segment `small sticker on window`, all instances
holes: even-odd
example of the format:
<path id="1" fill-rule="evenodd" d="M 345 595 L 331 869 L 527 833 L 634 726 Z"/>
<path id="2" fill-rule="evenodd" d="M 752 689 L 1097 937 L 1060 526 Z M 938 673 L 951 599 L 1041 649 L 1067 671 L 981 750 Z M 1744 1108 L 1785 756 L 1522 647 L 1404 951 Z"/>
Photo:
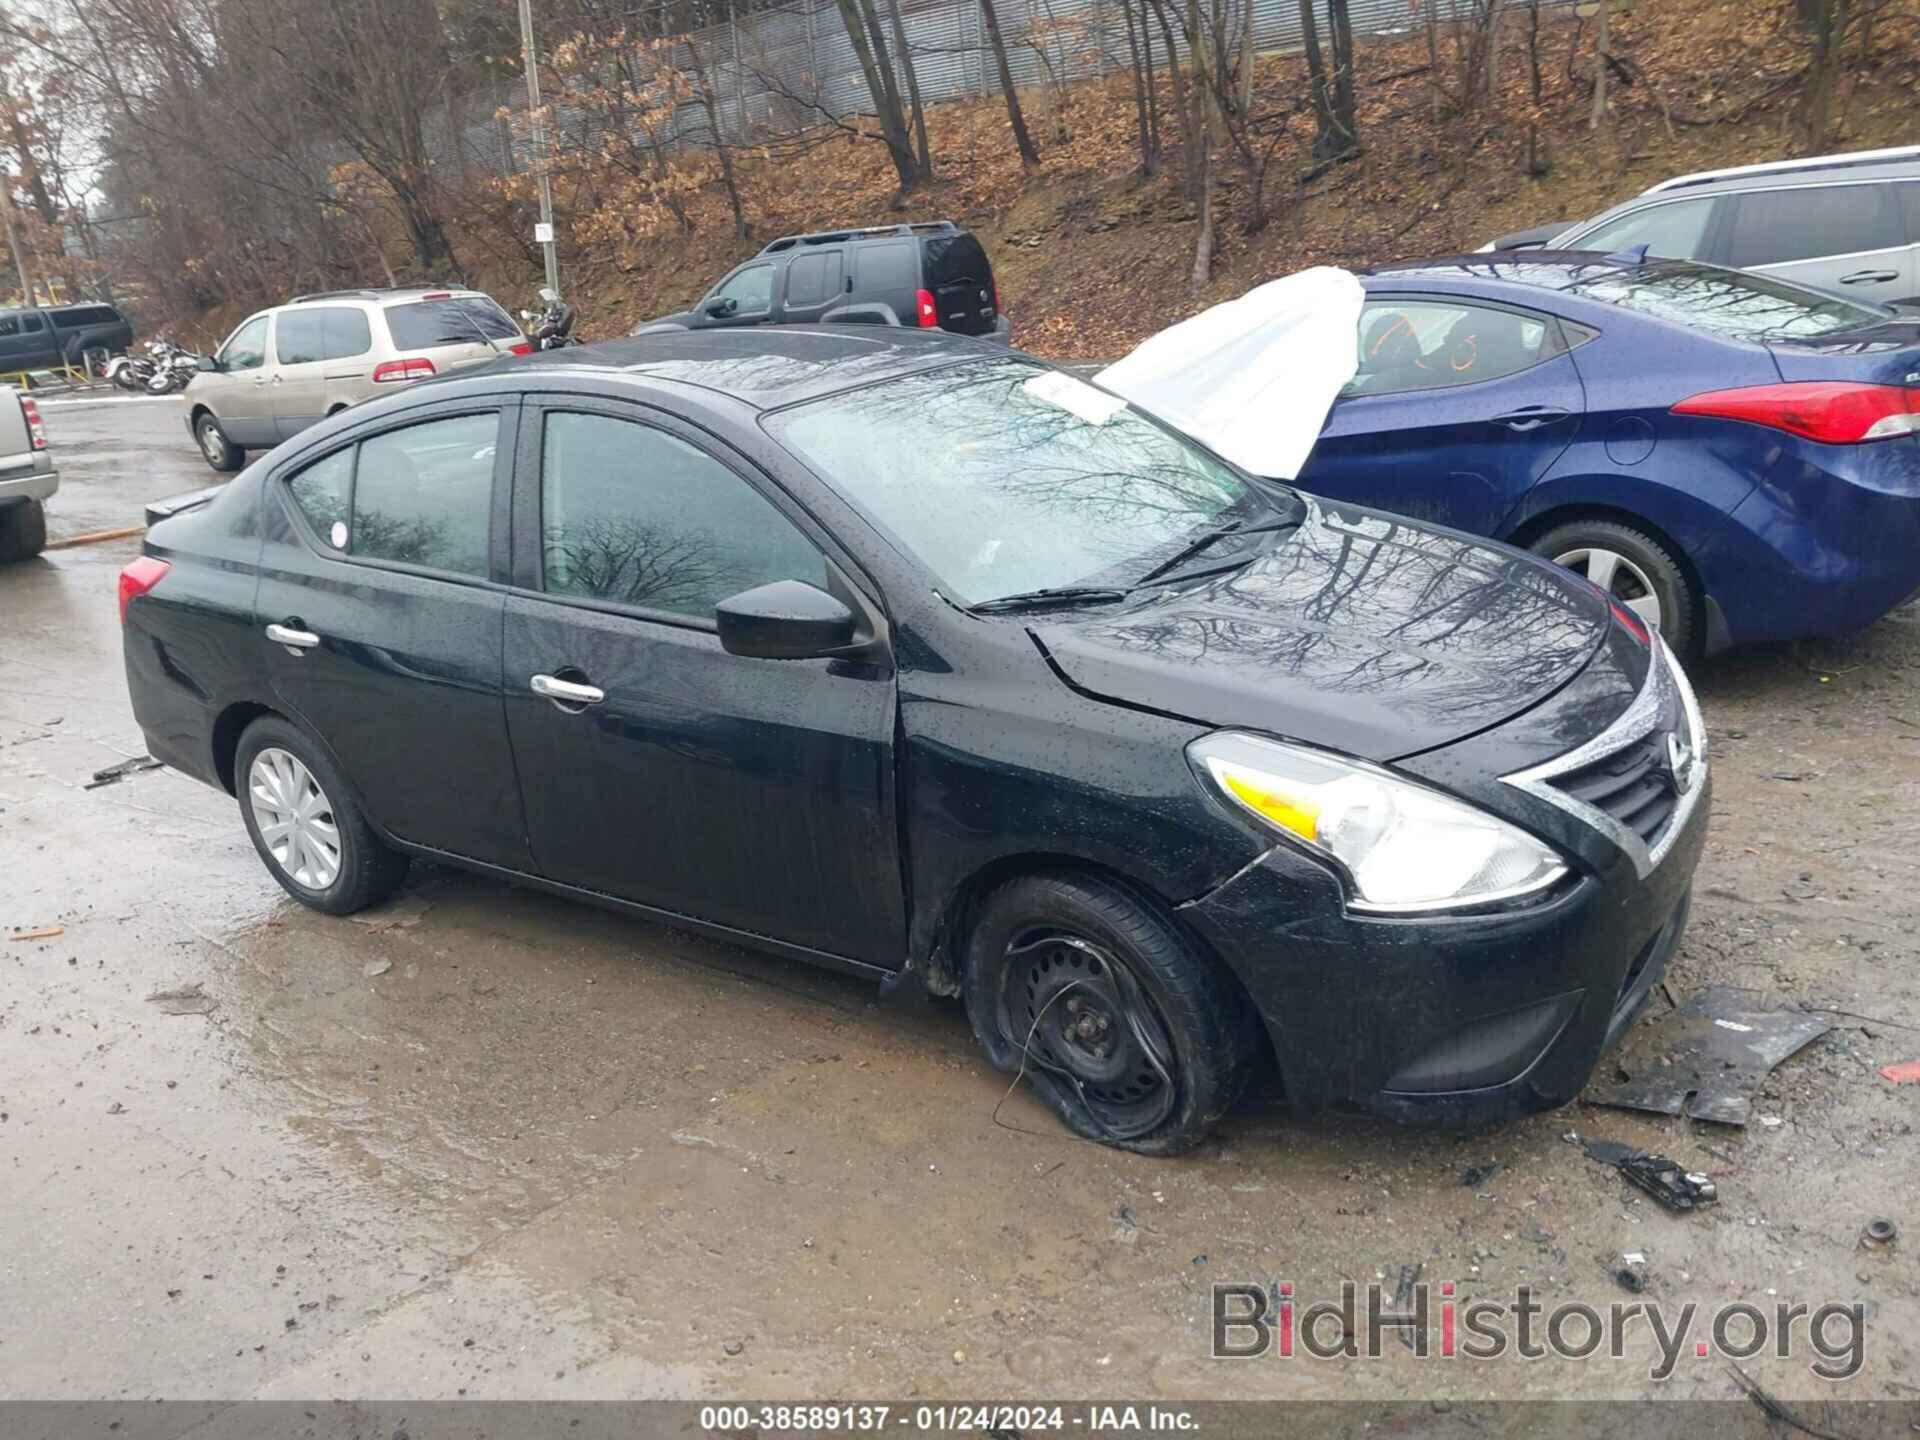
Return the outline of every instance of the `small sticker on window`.
<path id="1" fill-rule="evenodd" d="M 330 541 L 334 548 L 344 550 L 348 539 L 348 529 L 344 521 L 334 521 L 330 531 Z"/>
<path id="2" fill-rule="evenodd" d="M 1083 421 L 1098 426 L 1105 425 L 1126 408 L 1126 401 L 1061 371 L 1047 371 L 1024 382 L 1022 387 L 1025 392 L 1037 399 L 1067 411 Z"/>

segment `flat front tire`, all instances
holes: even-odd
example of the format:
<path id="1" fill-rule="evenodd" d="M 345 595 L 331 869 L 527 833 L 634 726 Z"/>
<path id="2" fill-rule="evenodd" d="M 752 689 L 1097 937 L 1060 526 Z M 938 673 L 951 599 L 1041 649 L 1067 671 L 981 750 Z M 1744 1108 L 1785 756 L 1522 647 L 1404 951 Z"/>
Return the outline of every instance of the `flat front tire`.
<path id="1" fill-rule="evenodd" d="M 204 458 L 215 471 L 226 473 L 241 470 L 245 460 L 245 451 L 232 444 L 212 412 L 203 412 L 195 424 L 195 436 Z"/>
<path id="2" fill-rule="evenodd" d="M 401 885 L 409 867 L 408 858 L 385 845 L 376 835 L 351 790 L 321 746 L 299 728 L 277 717 L 262 717 L 244 731 L 235 755 L 234 780 L 244 824 L 268 870 L 287 892 L 306 905 L 328 914 L 349 915 L 385 900 Z"/>
<path id="3" fill-rule="evenodd" d="M 964 993 L 975 1033 L 995 1067 L 1023 1075 L 1073 1132 L 1087 1138 L 1147 1154 L 1175 1154 L 1197 1144 L 1244 1091 L 1259 1047 L 1257 1022 L 1237 985 L 1150 903 L 1114 882 L 1088 875 L 1061 873 L 1022 876 L 997 887 L 980 905 L 965 948 Z"/>

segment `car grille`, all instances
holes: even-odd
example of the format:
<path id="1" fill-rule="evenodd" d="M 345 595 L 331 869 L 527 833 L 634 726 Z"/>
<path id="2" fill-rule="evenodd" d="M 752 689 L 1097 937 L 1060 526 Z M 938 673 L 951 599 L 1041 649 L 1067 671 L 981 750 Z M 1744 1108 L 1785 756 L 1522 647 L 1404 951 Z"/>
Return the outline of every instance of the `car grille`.
<path id="1" fill-rule="evenodd" d="M 1651 848 L 1673 816 L 1679 797 L 1668 761 L 1669 728 L 1661 727 L 1622 749 L 1578 769 L 1553 777 L 1549 783 L 1570 797 L 1603 812 L 1638 835 Z"/>

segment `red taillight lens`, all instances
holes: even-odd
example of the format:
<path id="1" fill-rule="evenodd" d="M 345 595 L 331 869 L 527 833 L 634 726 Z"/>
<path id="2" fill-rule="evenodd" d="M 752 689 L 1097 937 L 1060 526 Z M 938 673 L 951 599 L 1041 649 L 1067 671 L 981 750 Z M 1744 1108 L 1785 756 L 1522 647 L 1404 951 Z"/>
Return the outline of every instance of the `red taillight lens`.
<path id="1" fill-rule="evenodd" d="M 1674 405 L 1672 413 L 1747 421 L 1826 443 L 1849 444 L 1920 433 L 1920 391 L 1898 386 L 1818 381 L 1785 383 L 1703 393 Z"/>
<path id="2" fill-rule="evenodd" d="M 30 437 L 30 447 L 35 450 L 47 449 L 48 443 L 43 420 L 33 399 L 23 393 L 20 397 L 20 402 Z"/>
<path id="3" fill-rule="evenodd" d="M 509 353 L 516 356 L 522 356 L 534 353 L 534 346 L 531 342 L 523 340 L 513 344 L 509 348 Z"/>
<path id="4" fill-rule="evenodd" d="M 1618 602 L 1611 602 L 1610 608 L 1615 619 L 1644 645 L 1651 645 L 1650 634 L 1644 621 L 1637 615 Z"/>
<path id="5" fill-rule="evenodd" d="M 409 381 L 433 376 L 436 372 L 433 362 L 424 358 L 411 358 L 384 362 L 376 366 L 371 379 L 376 383 L 383 383 Z"/>
<path id="6" fill-rule="evenodd" d="M 919 289 L 916 294 L 917 312 L 917 323 L 920 328 L 936 328 L 940 325 L 934 295 L 926 289 Z"/>
<path id="7" fill-rule="evenodd" d="M 118 598 L 120 619 L 124 626 L 131 601 L 148 593 L 170 570 L 169 562 L 143 555 L 126 566 L 119 575 Z"/>

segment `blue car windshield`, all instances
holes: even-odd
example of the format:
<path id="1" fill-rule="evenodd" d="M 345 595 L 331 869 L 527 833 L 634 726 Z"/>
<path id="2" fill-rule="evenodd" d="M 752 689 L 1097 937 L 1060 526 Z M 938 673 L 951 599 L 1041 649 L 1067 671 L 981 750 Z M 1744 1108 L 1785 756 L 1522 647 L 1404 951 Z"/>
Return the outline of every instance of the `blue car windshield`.
<path id="1" fill-rule="evenodd" d="M 966 606 L 1037 590 L 1133 581 L 1200 532 L 1275 508 L 1272 500 L 1198 446 L 1153 422 L 1110 393 L 1059 371 L 1010 358 L 941 368 L 812 401 L 769 417 L 772 434 L 930 570 L 949 599 Z"/>
<path id="2" fill-rule="evenodd" d="M 1812 338 L 1874 325 L 1890 317 L 1891 311 L 1761 275 L 1683 262 L 1659 262 L 1636 266 L 1598 266 L 1563 287 L 1570 292 L 1732 339 L 1757 342 Z"/>

